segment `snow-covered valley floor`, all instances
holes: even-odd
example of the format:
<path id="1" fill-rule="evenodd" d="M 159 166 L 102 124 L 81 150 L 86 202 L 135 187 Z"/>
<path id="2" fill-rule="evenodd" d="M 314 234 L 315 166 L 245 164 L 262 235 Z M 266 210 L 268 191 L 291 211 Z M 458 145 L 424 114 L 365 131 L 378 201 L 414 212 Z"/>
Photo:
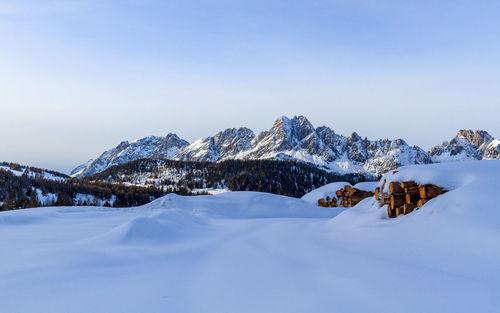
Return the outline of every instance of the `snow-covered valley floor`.
<path id="1" fill-rule="evenodd" d="M 394 219 L 386 219 L 386 211 L 369 198 L 351 209 L 321 208 L 302 200 L 255 192 L 236 192 L 210 196 L 184 197 L 169 195 L 142 207 L 121 209 L 97 207 L 57 207 L 0 212 L 0 312 L 10 313 L 47 312 L 214 312 L 500 312 L 500 207 L 494 199 L 500 190 L 500 161 L 474 163 L 462 178 L 455 177 L 455 189 L 433 200 L 416 212 Z M 398 175 L 406 175 L 403 169 Z"/>

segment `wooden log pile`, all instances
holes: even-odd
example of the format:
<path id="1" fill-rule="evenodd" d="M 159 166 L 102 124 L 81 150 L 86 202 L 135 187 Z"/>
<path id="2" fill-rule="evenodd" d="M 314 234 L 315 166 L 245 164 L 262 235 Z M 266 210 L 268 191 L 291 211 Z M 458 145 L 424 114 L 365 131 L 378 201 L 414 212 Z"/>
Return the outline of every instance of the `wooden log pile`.
<path id="1" fill-rule="evenodd" d="M 345 187 L 338 190 L 334 193 L 336 194 L 331 196 L 333 197 L 327 196 L 326 198 L 322 198 L 318 200 L 318 206 L 327 207 L 345 207 L 345 208 L 354 206 L 362 200 L 371 197 L 375 194 L 371 191 L 367 191 L 354 188 L 347 184 Z"/>
<path id="2" fill-rule="evenodd" d="M 423 206 L 429 200 L 447 192 L 445 189 L 435 185 L 430 184 L 420 185 L 412 181 L 400 182 L 390 182 L 388 187 L 389 193 L 384 192 L 386 181 L 384 180 L 381 188 L 376 188 L 375 193 L 375 197 L 381 206 L 388 205 L 387 214 L 391 219 L 400 215 L 405 215 Z"/>

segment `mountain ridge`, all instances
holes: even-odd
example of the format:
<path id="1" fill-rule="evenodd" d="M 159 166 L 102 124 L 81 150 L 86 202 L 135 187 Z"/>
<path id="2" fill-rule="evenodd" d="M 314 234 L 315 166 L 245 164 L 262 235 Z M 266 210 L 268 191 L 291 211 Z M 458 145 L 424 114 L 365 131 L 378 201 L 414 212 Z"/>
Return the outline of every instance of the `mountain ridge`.
<path id="1" fill-rule="evenodd" d="M 86 177 L 100 172 L 112 166 L 144 158 L 160 158 L 183 161 L 216 162 L 228 160 L 294 160 L 312 164 L 322 169 L 341 174 L 357 173 L 377 176 L 403 165 L 422 164 L 449 161 L 491 159 L 500 158 L 500 142 L 485 131 L 463 129 L 458 131 L 457 136 L 433 147 L 427 152 L 415 145 L 411 146 L 403 139 L 387 139 L 369 140 L 355 132 L 348 136 L 338 134 L 326 126 L 315 127 L 305 116 L 295 116 L 291 119 L 285 116 L 279 116 L 270 129 L 257 134 L 245 127 L 224 129 L 211 136 L 201 138 L 190 143 L 171 133 L 164 137 L 150 136 L 132 142 L 124 141 L 115 147 L 102 153 L 98 158 L 90 160 L 74 169 L 70 175 L 74 177 Z"/>

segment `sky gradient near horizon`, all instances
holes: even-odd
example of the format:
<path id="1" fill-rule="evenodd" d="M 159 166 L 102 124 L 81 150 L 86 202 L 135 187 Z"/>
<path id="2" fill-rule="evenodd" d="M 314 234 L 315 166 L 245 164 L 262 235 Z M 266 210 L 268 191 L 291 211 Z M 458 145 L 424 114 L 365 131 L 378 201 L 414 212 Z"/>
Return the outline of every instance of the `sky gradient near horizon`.
<path id="1" fill-rule="evenodd" d="M 0 161 L 9 161 L 59 170 L 65 172 L 125 140 L 132 140 L 150 135 L 165 135 L 172 132 L 189 141 L 214 134 L 224 128 L 246 126 L 257 132 L 269 129 L 277 116 L 306 115 L 315 126 L 325 125 L 344 135 L 356 132 L 371 139 L 400 137 L 425 149 L 452 137 L 461 128 L 483 129 L 500 138 L 500 1 L 325 1 L 255 1 L 66 0 L 60 1 L 28 0 L 0 1 L 0 142 Z"/>

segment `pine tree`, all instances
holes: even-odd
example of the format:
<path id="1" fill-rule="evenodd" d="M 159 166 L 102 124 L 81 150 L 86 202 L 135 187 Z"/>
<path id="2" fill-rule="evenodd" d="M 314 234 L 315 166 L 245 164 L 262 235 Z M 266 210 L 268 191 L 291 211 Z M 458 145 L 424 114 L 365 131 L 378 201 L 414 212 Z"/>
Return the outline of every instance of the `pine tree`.
<path id="1" fill-rule="evenodd" d="M 27 208 L 32 208 L 41 206 L 41 204 L 38 199 L 37 193 L 35 189 L 33 189 L 30 195 L 30 197 Z"/>

